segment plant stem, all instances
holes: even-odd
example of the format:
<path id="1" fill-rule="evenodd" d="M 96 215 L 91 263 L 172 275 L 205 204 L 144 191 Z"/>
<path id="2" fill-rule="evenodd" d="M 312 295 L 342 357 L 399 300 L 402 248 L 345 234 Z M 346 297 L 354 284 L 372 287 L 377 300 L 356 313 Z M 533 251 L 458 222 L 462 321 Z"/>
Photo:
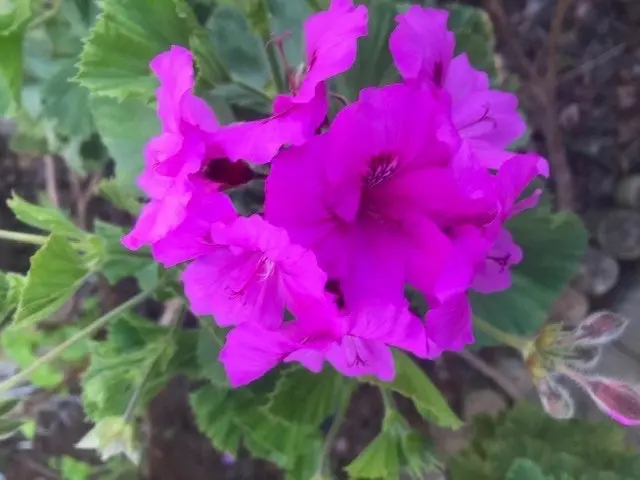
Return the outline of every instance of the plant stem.
<path id="1" fill-rule="evenodd" d="M 78 341 L 90 336 L 105 326 L 110 321 L 117 317 L 127 310 L 140 303 L 150 295 L 152 291 L 148 291 L 140 293 L 107 313 L 62 343 L 45 354 L 28 367 L 10 378 L 0 383 L 0 394 L 7 392 L 24 381 L 28 380 L 31 375 L 42 366 L 56 359 L 68 348 Z"/>
<path id="2" fill-rule="evenodd" d="M 57 15 L 61 7 L 62 0 L 53 0 L 51 7 L 39 16 L 34 19 L 29 25 L 29 29 L 34 29 L 45 23 L 52 18 Z"/>
<path id="3" fill-rule="evenodd" d="M 528 345 L 529 341 L 525 338 L 513 335 L 494 327 L 485 321 L 479 318 L 474 316 L 474 324 L 479 330 L 500 342 L 515 349 L 522 351 L 524 347 Z"/>
<path id="4" fill-rule="evenodd" d="M 135 390 L 130 398 L 123 416 L 124 420 L 128 423 L 133 417 L 137 403 L 143 391 L 149 377 L 161 356 L 165 352 L 166 348 L 173 339 L 175 333 L 181 322 L 179 321 L 183 318 L 184 308 L 176 315 L 173 311 L 169 311 L 169 322 L 168 332 L 165 340 L 166 344 L 150 362 L 140 378 Z M 179 300 L 176 308 L 182 307 L 182 301 Z M 163 324 L 162 319 L 159 324 Z M 172 306 L 167 308 L 171 310 Z M 168 313 L 166 309 L 164 313 Z"/>
<path id="5" fill-rule="evenodd" d="M 42 245 L 47 242 L 48 237 L 41 235 L 5 230 L 0 229 L 0 239 L 11 241 L 31 244 L 38 245 Z"/>
<path id="6" fill-rule="evenodd" d="M 339 408 L 326 436 L 324 442 L 324 446 L 322 452 L 319 469 L 323 476 L 326 474 L 331 478 L 330 471 L 330 461 L 329 463 L 331 449 L 341 425 L 344 421 L 347 409 L 350 403 L 349 401 L 354 386 L 349 382 L 347 385 L 344 395 L 344 399 L 340 403 Z"/>

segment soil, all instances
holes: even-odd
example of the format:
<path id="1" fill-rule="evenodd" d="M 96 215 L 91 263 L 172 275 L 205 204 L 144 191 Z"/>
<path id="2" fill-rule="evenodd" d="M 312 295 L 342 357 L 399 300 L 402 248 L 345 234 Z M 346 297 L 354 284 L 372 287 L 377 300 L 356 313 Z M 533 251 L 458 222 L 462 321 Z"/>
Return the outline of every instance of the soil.
<path id="1" fill-rule="evenodd" d="M 552 115 L 557 123 L 571 176 L 576 211 L 583 214 L 614 205 L 616 186 L 621 179 L 640 171 L 640 5 L 637 0 L 574 0 L 568 12 L 563 30 L 558 39 L 558 71 L 555 98 L 556 110 Z M 149 439 L 147 477 L 154 480 L 245 479 L 270 479 L 281 477 L 272 466 L 243 457 L 228 465 L 198 431 L 189 410 L 187 396 L 190 387 L 184 379 L 176 379 L 152 402 L 148 422 Z M 499 50 L 509 71 L 520 75 L 525 87 L 531 83 L 519 70 L 520 60 L 510 47 L 514 41 L 521 42 L 525 56 L 543 75 L 548 61 L 547 44 L 555 6 L 561 0 L 503 0 L 512 29 L 509 35 L 496 26 Z M 88 427 L 80 421 L 51 440 L 36 439 L 31 450 L 19 453 L 16 441 L 0 443 L 0 468 L 10 480 L 57 478 L 47 465 L 46 457 L 73 452 L 72 446 Z M 380 425 L 382 408 L 374 388 L 362 387 L 356 394 L 333 448 L 334 463 L 337 470 L 348 463 L 376 434 Z M 0 140 L 0 229 L 24 229 L 5 206 L 4 201 L 13 190 L 31 199 L 44 189 L 43 173 L 39 161 L 16 156 Z M 445 356 L 436 364 L 424 364 L 456 409 L 461 411 L 464 397 L 471 389 L 498 387 L 456 356 Z M 0 269 L 21 272 L 27 269 L 32 247 L 0 242 Z M 541 153 L 548 156 L 550 142 L 545 142 L 545 127 L 528 92 L 523 90 L 522 102 L 532 127 L 531 144 Z M 627 262 L 622 264 L 623 272 L 620 288 L 636 274 L 639 265 Z M 600 308 L 609 306 L 612 297 L 606 295 L 595 302 Z M 409 418 L 424 431 L 429 431 L 407 407 Z M 489 361 L 501 352 L 491 351 L 483 353 Z M 469 2 L 478 5 L 481 1 Z"/>

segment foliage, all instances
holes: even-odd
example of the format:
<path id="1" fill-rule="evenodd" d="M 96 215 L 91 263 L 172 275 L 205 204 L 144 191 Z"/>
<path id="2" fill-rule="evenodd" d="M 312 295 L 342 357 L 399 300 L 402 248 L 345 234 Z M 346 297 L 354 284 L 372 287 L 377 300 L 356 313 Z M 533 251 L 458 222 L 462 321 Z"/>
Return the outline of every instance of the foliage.
<path id="1" fill-rule="evenodd" d="M 574 420 L 560 422 L 546 415 L 542 410 L 524 402 L 497 417 L 479 416 L 474 420 L 474 436 L 470 447 L 451 459 L 448 465 L 452 480 L 464 480 L 471 478 L 480 480 L 542 478 L 547 480 L 584 479 L 588 478 L 630 480 L 640 476 L 640 455 L 626 443 L 624 430 L 615 424 L 608 422 L 593 422 Z M 541 470 L 545 476 L 536 475 L 536 470 Z"/>

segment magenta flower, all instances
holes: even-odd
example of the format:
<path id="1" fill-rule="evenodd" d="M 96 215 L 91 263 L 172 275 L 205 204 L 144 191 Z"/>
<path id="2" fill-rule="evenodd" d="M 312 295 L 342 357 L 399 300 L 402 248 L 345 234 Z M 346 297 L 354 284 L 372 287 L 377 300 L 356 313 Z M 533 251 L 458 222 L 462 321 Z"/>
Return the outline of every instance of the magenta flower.
<path id="1" fill-rule="evenodd" d="M 446 91 L 451 98 L 453 122 L 461 135 L 470 146 L 475 156 L 487 167 L 496 169 L 511 156 L 505 149 L 525 132 L 526 125 L 517 111 L 517 98 L 513 94 L 489 89 L 489 80 L 486 73 L 477 71 L 470 64 L 465 53 L 454 57 L 455 37 L 447 28 L 448 11 L 412 6 L 406 12 L 397 16 L 398 25 L 392 33 L 389 42 L 391 52 L 400 74 L 407 83 L 414 85 L 427 84 Z"/>
<path id="2" fill-rule="evenodd" d="M 201 171 L 206 158 L 216 158 L 217 152 L 210 146 L 212 137 L 218 126 L 215 116 L 205 102 L 192 94 L 194 79 L 192 54 L 183 47 L 173 46 L 169 50 L 160 54 L 151 61 L 151 68 L 161 83 L 156 92 L 158 103 L 158 113 L 163 130 L 160 135 L 151 139 L 145 148 L 145 170 L 138 179 L 138 185 L 152 199 L 144 208 L 133 230 L 121 240 L 128 249 L 135 250 L 146 244 L 152 244 L 160 240 L 180 224 L 185 217 L 185 210 L 192 195 L 191 187 L 187 181 L 188 176 Z"/>
<path id="3" fill-rule="evenodd" d="M 505 228 L 501 228 L 497 238 L 491 249 L 484 260 L 478 267 L 472 283 L 472 289 L 480 293 L 485 294 L 493 293 L 507 289 L 511 284 L 510 267 L 521 262 L 523 257 L 522 250 L 515 244 L 509 231 Z"/>
<path id="4" fill-rule="evenodd" d="M 298 361 L 313 372 L 320 372 L 325 360 L 329 361 L 337 370 L 347 376 L 375 375 L 382 380 L 389 381 L 395 377 L 394 361 L 389 346 L 394 346 L 408 350 L 420 356 L 424 356 L 426 346 L 423 326 L 419 319 L 410 313 L 405 305 L 397 306 L 374 304 L 350 314 L 340 314 L 327 302 L 309 304 L 296 321 L 285 323 L 280 330 L 268 330 L 256 323 L 246 323 L 235 328 L 228 334 L 226 343 L 219 356 L 234 387 L 245 385 L 262 376 L 281 362 Z"/>
<path id="5" fill-rule="evenodd" d="M 355 61 L 357 49 L 357 39 L 367 34 L 367 10 L 365 6 L 354 6 L 352 0 L 332 0 L 329 10 L 317 13 L 308 18 L 305 23 L 306 64 L 302 70 L 297 73 L 288 71 L 291 94 L 277 96 L 273 104 L 272 115 L 266 119 L 249 122 L 239 122 L 223 128 L 220 133 L 220 140 L 223 145 L 227 157 L 233 161 L 243 159 L 260 164 L 270 162 L 282 147 L 288 145 L 301 145 L 313 136 L 326 117 L 328 107 L 325 81 L 347 70 Z"/>
<path id="6" fill-rule="evenodd" d="M 210 228 L 208 251 L 194 260 L 185 270 L 182 278 L 192 311 L 198 315 L 212 315 L 219 326 L 228 326 L 247 322 L 258 323 L 269 329 L 276 329 L 282 324 L 285 308 L 295 313 L 299 302 L 314 298 L 323 300 L 326 275 L 318 266 L 313 253 L 290 242 L 286 231 L 271 225 L 258 216 L 254 215 L 250 217 L 239 217 L 231 223 L 215 223 Z"/>
<path id="7" fill-rule="evenodd" d="M 265 212 L 268 220 L 286 229 L 294 241 L 314 250 L 320 265 L 331 278 L 339 281 L 348 306 L 369 298 L 377 298 L 396 303 L 402 299 L 404 283 L 409 283 L 427 294 L 433 293 L 436 282 L 454 248 L 444 230 L 462 223 L 482 225 L 492 220 L 497 212 L 495 199 L 487 197 L 467 198 L 460 189 L 449 160 L 459 145 L 455 132 L 447 120 L 447 109 L 427 90 L 419 90 L 400 85 L 392 85 L 379 89 L 367 89 L 362 92 L 359 101 L 343 109 L 338 115 L 328 133 L 311 139 L 304 146 L 284 151 L 274 160 L 266 188 Z M 471 279 L 460 277 L 461 289 L 466 288 Z"/>
<path id="8" fill-rule="evenodd" d="M 210 252 L 213 244 L 211 237 L 211 226 L 218 223 L 230 224 L 236 219 L 237 214 L 233 205 L 228 196 L 217 190 L 217 185 L 200 180 L 196 176 L 189 184 L 192 195 L 189 202 L 185 208 L 185 218 L 178 226 L 152 245 L 153 258 L 167 268 L 197 258 Z"/>

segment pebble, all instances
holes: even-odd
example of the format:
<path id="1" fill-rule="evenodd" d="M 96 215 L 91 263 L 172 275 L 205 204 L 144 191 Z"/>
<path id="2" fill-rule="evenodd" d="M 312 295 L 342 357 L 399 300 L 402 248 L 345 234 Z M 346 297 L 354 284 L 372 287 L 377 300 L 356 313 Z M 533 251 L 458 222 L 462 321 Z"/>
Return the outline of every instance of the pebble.
<path id="1" fill-rule="evenodd" d="M 637 174 L 631 175 L 623 179 L 618 185 L 615 193 L 616 201 L 620 206 L 632 208 L 640 208 L 640 175 Z"/>
<path id="2" fill-rule="evenodd" d="M 628 210 L 619 209 L 610 211 L 600 219 L 597 229 L 596 235 L 599 242 L 603 249 L 619 259 L 624 260 L 635 260 L 640 258 L 640 212 Z"/>
<path id="3" fill-rule="evenodd" d="M 567 287 L 556 301 L 550 311 L 548 320 L 551 322 L 561 323 L 569 327 L 574 327 L 585 318 L 589 311 L 590 302 L 587 296 L 583 293 L 571 287 Z"/>
<path id="4" fill-rule="evenodd" d="M 595 248 L 590 247 L 587 251 L 576 277 L 573 282 L 573 286 L 578 290 L 588 295 L 597 296 L 603 295 L 611 291 L 618 281 L 620 273 L 620 267 L 618 263 L 614 258 Z"/>
<path id="5" fill-rule="evenodd" d="M 464 398 L 463 409 L 463 417 L 465 421 L 470 422 L 477 414 L 488 414 L 494 416 L 501 412 L 507 408 L 507 403 L 503 396 L 494 390 L 486 388 L 486 389 L 472 391 Z"/>

